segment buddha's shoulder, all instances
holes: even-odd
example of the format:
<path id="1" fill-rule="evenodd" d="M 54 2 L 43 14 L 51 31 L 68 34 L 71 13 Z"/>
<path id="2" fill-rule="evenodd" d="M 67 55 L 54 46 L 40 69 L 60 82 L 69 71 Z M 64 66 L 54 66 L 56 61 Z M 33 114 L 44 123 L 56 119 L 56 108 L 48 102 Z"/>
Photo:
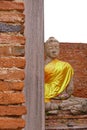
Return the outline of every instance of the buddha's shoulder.
<path id="1" fill-rule="evenodd" d="M 59 64 L 64 67 L 72 67 L 70 63 L 65 61 L 58 60 L 58 64 Z"/>

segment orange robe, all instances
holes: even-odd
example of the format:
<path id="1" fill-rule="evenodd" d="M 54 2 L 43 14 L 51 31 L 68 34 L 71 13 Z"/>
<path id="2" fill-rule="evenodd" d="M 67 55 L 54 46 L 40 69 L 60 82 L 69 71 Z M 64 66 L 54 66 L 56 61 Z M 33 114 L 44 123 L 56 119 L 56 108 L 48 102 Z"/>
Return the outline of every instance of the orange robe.
<path id="1" fill-rule="evenodd" d="M 57 96 L 64 91 L 67 86 L 69 83 L 71 79 L 71 76 L 72 78 L 74 71 L 73 73 L 73 69 L 69 63 L 61 61 L 57 59 L 56 59 L 52 61 L 46 65 L 45 66 L 45 102 L 49 102 L 51 99 L 52 98 Z"/>

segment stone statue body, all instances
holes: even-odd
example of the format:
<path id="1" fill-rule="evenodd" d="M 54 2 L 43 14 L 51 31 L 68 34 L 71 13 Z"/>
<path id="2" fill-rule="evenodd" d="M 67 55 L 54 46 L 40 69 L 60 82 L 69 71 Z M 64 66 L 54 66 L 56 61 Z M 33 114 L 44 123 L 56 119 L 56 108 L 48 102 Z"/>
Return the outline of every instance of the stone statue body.
<path id="1" fill-rule="evenodd" d="M 71 96 L 71 95 L 73 92 L 73 85 L 72 81 L 73 75 L 73 69 L 69 63 L 58 60 L 58 57 L 57 59 L 59 52 L 59 42 L 54 38 L 52 37 L 51 36 L 45 44 L 45 52 L 46 56 L 45 63 L 45 102 L 47 102 L 52 101 L 49 99 L 57 97 L 59 99 L 66 99 Z"/>
<path id="2" fill-rule="evenodd" d="M 59 110 L 57 109 L 65 110 L 69 110 L 74 114 L 82 113 L 83 109 L 84 110 L 86 111 L 83 113 L 87 112 L 87 99 L 79 98 L 72 96 L 71 96 L 73 92 L 74 87 L 73 84 L 73 69 L 69 63 L 61 61 L 57 59 L 59 52 L 59 42 L 53 37 L 51 37 L 46 41 L 45 46 L 45 56 L 46 54 L 45 63 L 45 109 L 46 111 L 53 110 Z M 56 104 L 50 101 L 53 99 L 61 100 L 60 103 Z M 85 109 L 82 108 L 85 107 Z"/>

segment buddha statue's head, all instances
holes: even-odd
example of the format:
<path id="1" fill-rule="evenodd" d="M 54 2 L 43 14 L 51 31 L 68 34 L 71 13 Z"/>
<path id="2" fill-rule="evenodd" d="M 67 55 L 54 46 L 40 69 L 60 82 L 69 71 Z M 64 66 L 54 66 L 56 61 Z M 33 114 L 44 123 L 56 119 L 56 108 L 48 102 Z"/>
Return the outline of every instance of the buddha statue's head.
<path id="1" fill-rule="evenodd" d="M 46 57 L 48 57 L 52 59 L 54 59 L 58 57 L 59 51 L 59 41 L 57 40 L 53 37 L 48 37 L 50 38 L 46 41 L 44 47 L 45 45 L 45 50 L 44 48 Z"/>

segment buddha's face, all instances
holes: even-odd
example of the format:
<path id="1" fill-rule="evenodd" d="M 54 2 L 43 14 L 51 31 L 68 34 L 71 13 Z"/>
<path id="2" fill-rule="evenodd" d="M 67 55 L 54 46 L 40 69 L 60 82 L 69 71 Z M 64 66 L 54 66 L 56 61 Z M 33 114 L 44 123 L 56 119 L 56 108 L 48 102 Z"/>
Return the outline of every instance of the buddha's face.
<path id="1" fill-rule="evenodd" d="M 52 42 L 48 43 L 45 43 L 45 50 L 46 56 L 52 58 L 53 59 L 58 57 L 59 51 L 59 43 L 57 42 Z"/>

